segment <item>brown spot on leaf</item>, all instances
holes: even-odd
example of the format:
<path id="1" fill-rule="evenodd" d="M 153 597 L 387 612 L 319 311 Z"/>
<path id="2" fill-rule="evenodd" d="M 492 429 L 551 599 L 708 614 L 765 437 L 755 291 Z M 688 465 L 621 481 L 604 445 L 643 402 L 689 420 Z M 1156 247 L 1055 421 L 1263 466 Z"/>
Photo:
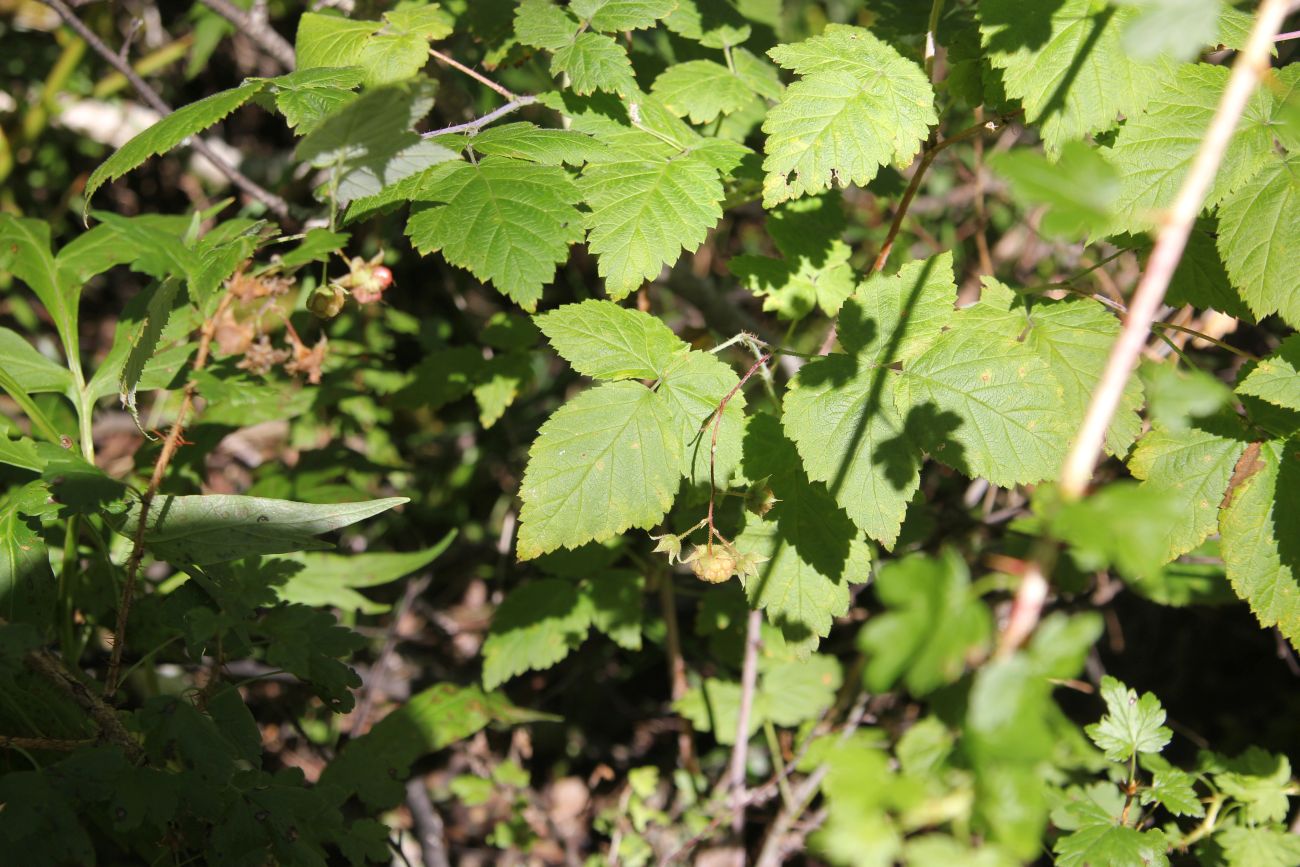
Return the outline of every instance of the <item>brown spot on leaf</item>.
<path id="1" fill-rule="evenodd" d="M 1264 468 L 1264 463 L 1259 457 L 1261 445 L 1259 442 L 1252 442 L 1246 448 L 1236 464 L 1225 493 L 1220 508 L 1227 508 L 1231 503 L 1237 488 L 1251 477 Z"/>

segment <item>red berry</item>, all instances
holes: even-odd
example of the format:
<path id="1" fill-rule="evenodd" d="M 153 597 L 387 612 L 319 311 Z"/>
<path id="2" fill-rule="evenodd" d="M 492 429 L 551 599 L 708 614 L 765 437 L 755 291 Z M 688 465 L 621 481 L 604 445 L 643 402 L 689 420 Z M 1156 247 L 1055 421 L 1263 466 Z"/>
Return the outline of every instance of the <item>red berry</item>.
<path id="1" fill-rule="evenodd" d="M 372 268 L 371 273 L 372 278 L 379 286 L 381 290 L 388 288 L 393 282 L 393 276 L 391 271 L 388 267 L 381 265 L 377 265 Z"/>

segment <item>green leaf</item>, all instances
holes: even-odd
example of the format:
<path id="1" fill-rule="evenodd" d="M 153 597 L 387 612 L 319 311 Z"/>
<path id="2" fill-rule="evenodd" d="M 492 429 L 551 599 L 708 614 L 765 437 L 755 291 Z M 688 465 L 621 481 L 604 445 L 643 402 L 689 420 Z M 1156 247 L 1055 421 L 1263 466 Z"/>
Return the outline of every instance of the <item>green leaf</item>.
<path id="1" fill-rule="evenodd" d="M 417 82 L 411 85 L 383 87 L 368 91 L 325 119 L 298 144 L 296 158 L 330 171 L 334 198 L 342 205 L 361 198 L 378 196 L 387 189 L 435 168 L 441 164 L 460 160 L 458 155 L 434 141 L 423 139 L 411 129 L 432 107 L 432 87 L 426 83 Z"/>
<path id="2" fill-rule="evenodd" d="M 564 659 L 586 639 L 594 613 L 590 603 L 569 580 L 545 578 L 530 581 L 511 591 L 494 615 L 491 629 L 482 647 L 484 688 L 491 689 L 526 671 L 547 669 Z"/>
<path id="3" fill-rule="evenodd" d="M 1090 299 L 1070 298 L 1055 300 L 1017 296 L 1013 291 L 991 278 L 985 278 L 980 303 L 963 313 L 973 321 L 985 317 L 990 329 L 997 329 L 1002 336 L 1023 342 L 1028 349 L 1046 363 L 1063 390 L 1063 414 L 1073 428 L 1082 422 L 1092 395 L 1098 386 L 1112 348 L 1120 330 L 1119 320 L 1101 304 Z M 1141 430 L 1142 389 L 1138 379 L 1130 375 L 1105 440 L 1107 452 L 1125 455 Z M 1011 315 L 1003 319 L 1002 310 Z"/>
<path id="4" fill-rule="evenodd" d="M 698 248 L 722 215 L 723 190 L 716 171 L 703 156 L 693 153 L 674 155 L 670 151 L 659 158 L 648 158 L 627 147 L 612 156 L 589 163 L 578 182 L 591 213 L 587 217 L 589 250 L 598 257 L 598 273 L 605 278 L 606 292 L 617 301 L 659 275 L 664 266 L 674 263 L 682 251 L 691 252 Z"/>
<path id="5" fill-rule="evenodd" d="M 944 252 L 930 259 L 908 262 L 894 275 L 872 274 L 859 288 L 853 297 L 847 302 L 838 322 L 839 340 L 845 351 L 883 364 L 913 360 L 947 330 L 953 320 L 956 289 L 953 279 L 952 253 Z"/>
<path id="6" fill-rule="evenodd" d="M 901 680 L 913 696 L 923 696 L 958 679 L 966 669 L 967 659 L 985 649 L 993 628 L 988 610 L 971 592 L 969 574 L 963 561 L 950 550 L 938 559 L 915 554 L 889 564 L 877 572 L 875 592 L 888 611 L 871 619 L 859 634 L 858 644 L 866 659 L 864 678 L 868 689 L 879 693 L 888 692 Z"/>
<path id="7" fill-rule="evenodd" d="M 1209 374 L 1197 368 L 1183 369 L 1172 363 L 1158 363 L 1147 360 L 1143 362 L 1139 370 L 1148 404 L 1148 415 L 1154 426 L 1176 433 L 1186 432 L 1191 426 L 1192 420 L 1212 416 L 1225 406 L 1232 396 L 1232 390 Z"/>
<path id="8" fill-rule="evenodd" d="M 1195 58 L 1203 46 L 1215 44 L 1218 36 L 1220 16 L 1223 6 L 1220 0 L 1118 0 L 1118 5 L 1135 7 L 1140 13 L 1126 24 L 1122 39 L 1124 47 L 1137 59 L 1148 60 L 1164 54 L 1175 60 L 1186 61 Z"/>
<path id="9" fill-rule="evenodd" d="M 364 735 L 349 741 L 322 773 L 319 785 L 337 805 L 355 793 L 371 810 L 382 810 L 400 804 L 406 792 L 402 780 L 417 759 L 472 735 L 493 722 L 512 724 L 551 718 L 515 707 L 504 696 L 475 687 L 442 683 L 429 688 L 412 697 L 406 704 L 386 716 Z"/>
<path id="10" fill-rule="evenodd" d="M 661 379 L 672 362 L 688 350 L 687 344 L 681 340 L 657 317 L 607 301 L 594 299 L 575 304 L 570 304 L 537 316 L 534 321 L 558 352 L 581 374 L 597 379 Z"/>
<path id="11" fill-rule="evenodd" d="M 1300 537 L 1300 460 L 1297 456 L 1299 441 L 1286 442 L 1272 441 L 1248 447 L 1238 463 L 1219 522 L 1223 556 L 1229 580 L 1238 596 L 1247 601 L 1263 628 L 1275 626 L 1295 645 L 1300 647 L 1300 565 L 1295 543 Z"/>
<path id="12" fill-rule="evenodd" d="M 764 660 L 756 693 L 754 708 L 761 718 L 783 727 L 792 728 L 814 719 L 833 704 L 842 682 L 841 665 L 832 655 L 813 654 L 806 659 Z"/>
<path id="13" fill-rule="evenodd" d="M 550 165 L 566 164 L 578 166 L 601 155 L 605 149 L 599 141 L 588 135 L 571 130 L 545 129 L 530 123 L 519 122 L 489 128 L 480 132 L 469 141 L 473 149 L 482 153 Z"/>
<path id="14" fill-rule="evenodd" d="M 1163 725 L 1166 715 L 1157 698 L 1149 692 L 1140 696 L 1115 678 L 1107 676 L 1102 679 L 1100 691 L 1108 712 L 1098 723 L 1088 725 L 1085 731 L 1110 760 L 1118 762 L 1127 761 L 1137 753 L 1159 753 L 1172 739 L 1172 731 Z"/>
<path id="15" fill-rule="evenodd" d="M 1246 821 L 1253 824 L 1284 821 L 1288 816 L 1292 772 L 1289 759 L 1283 754 L 1272 754 L 1261 748 L 1252 746 L 1239 756 L 1224 762 L 1222 769 L 1213 775 L 1214 783 L 1222 792 L 1244 805 L 1243 815 Z"/>
<path id="16" fill-rule="evenodd" d="M 554 50 L 550 67 L 552 75 L 568 74 L 570 88 L 574 93 L 585 95 L 600 91 L 610 92 L 633 98 L 638 91 L 631 64 L 625 49 L 609 35 L 587 31 L 579 34 L 568 44 Z"/>
<path id="17" fill-rule="evenodd" d="M 180 108 L 131 139 L 96 169 L 87 180 L 84 193 L 84 210 L 88 213 L 93 195 L 104 183 L 115 180 L 141 165 L 151 157 L 170 151 L 190 137 L 216 124 L 265 88 L 266 80 L 254 79 L 236 88 L 217 93 Z"/>
<path id="18" fill-rule="evenodd" d="M 1228 867 L 1295 867 L 1300 864 L 1300 838 L 1279 828 L 1229 826 L 1215 834 L 1213 839 L 1222 847 Z"/>
<path id="19" fill-rule="evenodd" d="M 1062 867 L 1131 867 L 1136 864 L 1145 867 L 1167 867 L 1169 861 L 1166 854 L 1167 842 L 1160 830 L 1139 831 L 1130 827 L 1107 822 L 1086 825 L 1057 841 L 1053 847 L 1058 856 L 1056 863 Z"/>
<path id="20" fill-rule="evenodd" d="M 1117 134 L 1114 146 L 1107 153 L 1108 160 L 1119 170 L 1120 188 L 1109 231 L 1144 231 L 1159 226 L 1161 214 L 1171 206 L 1196 155 L 1218 105 L 1229 74 L 1227 67 L 1204 64 L 1181 65 L 1175 77 L 1152 95 L 1145 111 L 1131 116 Z M 1273 135 L 1268 126 L 1269 97 L 1262 89 L 1252 96 L 1207 197 L 1206 206 L 1214 206 L 1261 169 L 1272 150 Z"/>
<path id="21" fill-rule="evenodd" d="M 314 537 L 342 528 L 407 502 L 407 498 L 398 497 L 353 503 L 313 504 L 263 498 L 231 495 L 173 496 L 157 497 L 151 507 L 144 539 L 147 546 L 157 557 L 174 563 L 202 565 L 219 563 L 259 554 L 272 554 L 332 548 L 331 544 Z M 136 499 L 126 514 L 112 517 L 114 529 L 132 539 L 139 524 L 140 504 Z"/>
<path id="22" fill-rule="evenodd" d="M 6 213 L 0 213 L 0 267 L 24 281 L 45 307 L 58 330 L 68 363 L 79 366 L 78 307 L 82 282 L 67 275 L 58 267 L 51 251 L 49 225 L 41 220 L 15 217 Z"/>
<path id="23" fill-rule="evenodd" d="M 315 129 L 324 119 L 356 97 L 355 88 L 362 83 L 366 73 L 357 66 L 306 68 L 272 79 L 268 82 L 273 88 L 275 106 L 284 116 L 288 125 L 300 135 L 305 135 Z"/>
<path id="24" fill-rule="evenodd" d="M 1256 396 L 1278 406 L 1300 411 L 1300 335 L 1292 335 L 1282 342 L 1274 353 L 1258 363 L 1242 383 L 1236 389 L 1238 393 Z"/>
<path id="25" fill-rule="evenodd" d="M 920 68 L 863 28 L 832 24 L 819 36 L 800 43 L 777 46 L 768 53 L 780 65 L 804 77 L 790 86 L 762 125 L 767 136 L 765 161 L 764 206 L 769 207 L 789 199 L 831 188 L 832 183 L 866 185 L 884 164 L 907 165 L 919 150 L 930 126 L 937 123 L 931 86 Z"/>
<path id="26" fill-rule="evenodd" d="M 861 530 L 889 550 L 895 545 L 909 502 L 919 486 L 922 452 L 896 407 L 898 376 L 885 367 L 869 365 L 859 358 L 835 355 L 805 364 L 783 402 L 783 422 L 787 435 L 796 443 L 810 479 L 824 483 L 837 502 Z"/>
<path id="27" fill-rule="evenodd" d="M 1166 297 L 1169 304 L 1176 306 L 1188 304 L 1203 308 L 1209 308 L 1249 322 L 1255 321 L 1253 315 L 1231 283 L 1216 246 L 1217 224 L 1212 221 L 1202 221 L 1191 231 L 1184 253 L 1172 278 Z M 1151 248 L 1149 243 L 1146 247 L 1147 259 Z"/>
<path id="28" fill-rule="evenodd" d="M 580 199 L 580 193 L 562 167 L 529 164 L 500 157 L 486 157 L 476 165 L 460 164 L 420 191 L 406 230 L 416 249 L 423 253 L 440 251 L 449 263 L 468 270 L 530 311 L 542 297 L 542 288 L 554 278 L 556 266 L 567 259 L 569 245 L 582 239 L 582 216 L 574 206 Z"/>
<path id="29" fill-rule="evenodd" d="M 383 613 L 392 606 L 372 601 L 355 589 L 377 586 L 396 581 L 422 569 L 442 554 L 457 535 L 452 531 L 431 547 L 420 551 L 404 552 L 374 552 L 351 555 L 319 553 L 301 553 L 284 559 L 303 565 L 302 569 L 290 576 L 286 582 L 276 587 L 276 592 L 281 601 L 317 607 L 331 607 L 368 614 Z"/>
<path id="30" fill-rule="evenodd" d="M 981 326 L 977 313 L 959 312 L 951 329 L 903 369 L 898 392 L 899 410 L 918 432 L 922 446 L 935 458 L 969 475 L 978 475 L 999 486 L 1031 483 L 1054 477 L 1063 462 L 1072 427 L 1060 411 L 1065 394 L 1051 367 L 1014 335 L 992 332 Z"/>
<path id="31" fill-rule="evenodd" d="M 1175 522 L 1167 539 L 1166 560 L 1171 560 L 1193 549 L 1208 537 L 1218 527 L 1218 510 L 1235 467 L 1246 447 L 1244 442 L 1220 436 L 1207 430 L 1193 429 L 1180 433 L 1156 427 L 1141 439 L 1129 461 L 1129 470 L 1138 478 L 1178 507 L 1182 518 Z"/>
<path id="32" fill-rule="evenodd" d="M 603 541 L 632 527 L 647 529 L 661 520 L 671 506 L 680 478 L 681 448 L 672 414 L 661 396 L 635 382 L 604 383 L 573 398 L 557 410 L 542 427 L 530 450 L 528 466 L 519 491 L 523 504 L 517 550 L 520 559 L 531 559 L 561 547 L 573 548 L 590 541 Z"/>
<path id="33" fill-rule="evenodd" d="M 1182 770 L 1174 767 L 1163 767 L 1154 772 L 1150 788 L 1142 792 L 1142 804 L 1158 803 L 1174 815 L 1180 816 L 1203 817 L 1205 812 L 1193 786 L 1196 777 Z"/>
<path id="34" fill-rule="evenodd" d="M 871 553 L 846 515 L 822 485 L 808 481 L 793 443 L 782 433 L 779 422 L 770 415 L 757 415 L 749 420 L 744 438 L 742 470 L 749 479 L 766 479 L 777 504 L 763 517 L 747 513 L 743 530 L 734 542 L 739 552 L 769 558 L 758 565 L 758 574 L 741 578 L 752 606 L 765 610 L 769 621 L 781 629 L 785 639 L 799 651 L 810 651 L 830 629 L 834 617 L 846 612 L 849 598 L 848 584 L 868 580 Z"/>
<path id="35" fill-rule="evenodd" d="M 629 31 L 647 28 L 674 10 L 677 4 L 676 0 L 572 0 L 570 10 L 594 29 L 603 32 Z"/>
<path id="36" fill-rule="evenodd" d="M 725 66 L 709 60 L 693 60 L 671 66 L 657 77 L 650 90 L 670 110 L 679 116 L 688 116 L 693 124 L 706 124 L 721 115 L 728 115 L 745 106 L 754 96 L 753 91 L 738 75 Z"/>
<path id="37" fill-rule="evenodd" d="M 580 29 L 581 23 L 567 8 L 556 5 L 549 0 L 524 0 L 517 5 L 514 21 L 515 35 L 525 45 L 555 51 L 568 45 Z"/>
<path id="38" fill-rule="evenodd" d="M 421 7 L 400 7 L 384 14 L 383 21 L 350 20 L 342 17 L 308 12 L 301 17 L 295 45 L 299 71 L 315 67 L 361 67 L 364 71 L 364 83 L 370 87 L 409 79 L 419 73 L 428 60 L 428 43 L 451 34 L 451 19 L 434 4 Z"/>
<path id="39" fill-rule="evenodd" d="M 1065 143 L 1114 126 L 1119 115 L 1134 117 L 1171 76 L 1173 65 L 1164 60 L 1142 61 L 1130 55 L 1121 38 L 1127 24 L 1137 16 L 1136 10 L 1095 3 L 1091 0 L 1063 0 L 1048 7 L 1033 0 L 979 0 L 980 27 L 988 61 L 1001 72 L 1006 93 L 1023 104 L 1027 121 L 1040 127 L 1048 156 L 1055 158 Z"/>
<path id="40" fill-rule="evenodd" d="M 0 615 L 9 623 L 26 623 L 43 631 L 52 627 L 58 596 L 58 587 L 51 569 L 45 543 L 38 534 L 39 521 L 20 512 L 20 493 L 9 494 L 8 502 L 0 506 Z M 29 488 L 33 493 L 41 488 L 33 483 Z"/>
<path id="41" fill-rule="evenodd" d="M 716 411 L 722 399 L 738 385 L 739 378 L 734 370 L 711 353 L 693 351 L 677 357 L 664 373 L 658 391 L 670 411 L 682 449 L 682 473 L 689 483 L 702 486 L 710 483 L 710 460 Z M 745 398 L 738 390 L 728 402 L 718 428 L 712 477 L 718 485 L 727 485 L 740 463 L 745 422 L 744 416 Z"/>
<path id="42" fill-rule="evenodd" d="M 1230 278 L 1254 313 L 1260 317 L 1276 312 L 1292 327 L 1300 327 L 1300 296 L 1286 276 L 1300 271 L 1300 156 L 1281 157 L 1274 155 L 1260 172 L 1226 198 L 1220 207 L 1218 247 Z"/>
<path id="43" fill-rule="evenodd" d="M 592 626 L 626 650 L 639 651 L 642 646 L 643 598 L 645 588 L 645 578 L 641 574 L 627 570 L 616 570 L 597 575 L 588 580 L 583 590 L 591 608 Z"/>
<path id="44" fill-rule="evenodd" d="M 1167 561 L 1168 539 L 1179 530 L 1184 511 L 1160 489 L 1126 482 L 1113 482 L 1084 499 L 1063 504 L 1051 519 L 1052 532 L 1057 538 L 1069 543 L 1073 557 L 1081 570 L 1094 571 L 1113 566 L 1126 578 L 1137 579 L 1155 575 Z"/>
<path id="45" fill-rule="evenodd" d="M 45 357 L 23 337 L 10 329 L 0 327 L 0 364 L 22 390 L 29 394 L 49 392 L 60 393 L 67 391 L 72 386 L 72 377 L 69 370 Z"/>
<path id="46" fill-rule="evenodd" d="M 147 363 L 154 358 L 164 329 L 169 319 L 180 288 L 180 280 L 171 278 L 163 281 L 151 294 L 143 320 L 130 338 L 130 350 L 126 357 L 118 383 L 119 394 L 122 404 L 132 415 L 139 427 L 139 417 L 136 402 L 136 391 L 141 381 Z"/>
<path id="47" fill-rule="evenodd" d="M 1104 231 L 1110 225 L 1120 190 L 1119 171 L 1093 147 L 1083 142 L 1072 141 L 1065 144 L 1056 163 L 1027 148 L 994 154 L 989 165 L 1009 181 L 1014 194 L 1028 206 L 1047 205 L 1041 223 L 1042 231 L 1053 236 L 1075 239 L 1087 238 Z"/>
<path id="48" fill-rule="evenodd" d="M 663 21 L 668 30 L 687 39 L 698 42 L 706 48 L 721 49 L 738 45 L 749 39 L 752 29 L 745 17 L 738 9 L 736 0 L 679 0 L 676 9 Z"/>

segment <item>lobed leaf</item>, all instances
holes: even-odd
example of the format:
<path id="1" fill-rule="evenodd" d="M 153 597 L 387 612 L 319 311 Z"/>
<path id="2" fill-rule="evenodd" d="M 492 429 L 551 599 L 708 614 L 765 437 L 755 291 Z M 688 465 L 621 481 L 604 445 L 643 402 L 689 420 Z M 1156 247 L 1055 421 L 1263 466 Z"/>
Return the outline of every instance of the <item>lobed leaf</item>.
<path id="1" fill-rule="evenodd" d="M 622 307 L 612 302 L 592 299 L 576 304 L 570 304 L 536 317 L 535 322 L 550 341 L 553 348 L 581 374 L 597 379 L 658 379 L 663 377 L 670 364 L 689 348 L 660 319 L 640 311 Z"/>

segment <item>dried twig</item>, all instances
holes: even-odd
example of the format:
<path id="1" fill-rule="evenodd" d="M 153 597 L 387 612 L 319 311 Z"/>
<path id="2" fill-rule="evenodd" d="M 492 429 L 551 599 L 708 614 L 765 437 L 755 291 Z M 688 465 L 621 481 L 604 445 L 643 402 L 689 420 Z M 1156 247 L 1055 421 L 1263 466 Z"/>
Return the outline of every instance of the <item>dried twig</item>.
<path id="1" fill-rule="evenodd" d="M 520 97 L 503 86 L 495 82 L 473 69 L 460 63 L 453 58 L 430 47 L 429 54 L 439 61 L 461 72 L 486 86 L 510 101 L 516 101 Z"/>
<path id="2" fill-rule="evenodd" d="M 412 817 L 417 840 L 419 844 L 423 863 L 427 867 L 450 867 L 444 837 L 444 824 L 431 800 L 423 777 L 417 774 L 406 783 L 406 803 Z"/>
<path id="3" fill-rule="evenodd" d="M 63 752 L 71 752 L 95 744 L 95 739 L 59 739 L 40 737 L 31 737 L 0 735 L 0 749 L 29 750 L 43 750 Z"/>
<path id="4" fill-rule="evenodd" d="M 125 641 L 126 627 L 144 549 L 144 537 L 147 530 L 150 509 L 168 467 L 181 443 L 183 431 L 197 391 L 197 382 L 192 377 L 185 386 L 182 402 L 157 459 L 147 487 L 140 500 L 140 511 L 131 553 L 127 562 L 127 574 L 119 605 L 105 691 L 105 695 L 111 698 L 117 690 Z M 201 371 L 206 365 L 217 323 L 231 303 L 233 295 L 225 293 L 213 314 L 202 326 L 200 340 L 192 368 L 195 373 Z"/>
<path id="5" fill-rule="evenodd" d="M 382 675 L 396 649 L 401 622 L 416 600 L 428 587 L 432 580 L 432 575 L 427 575 L 407 582 L 402 598 L 392 612 L 381 650 L 367 676 L 361 699 L 353 715 L 350 726 L 349 735 L 354 738 L 365 733 L 367 723 L 373 707 L 379 684 L 382 679 Z"/>
<path id="6" fill-rule="evenodd" d="M 740 708 L 738 713 L 736 738 L 732 753 L 729 774 L 729 788 L 733 801 L 732 830 L 738 834 L 743 830 L 745 811 L 745 783 L 749 737 L 748 731 L 757 679 L 757 657 L 760 643 L 762 616 L 761 610 L 756 609 L 749 612 L 743 659 Z"/>
<path id="7" fill-rule="evenodd" d="M 1059 483 L 1060 495 L 1066 502 L 1083 498 L 1103 448 L 1105 436 L 1130 376 L 1147 342 L 1171 278 L 1181 258 L 1191 230 L 1244 109 L 1262 76 L 1268 71 L 1274 36 L 1279 32 L 1292 0 L 1264 0 L 1245 48 L 1239 53 L 1222 97 L 1192 165 L 1158 231 L 1156 243 L 1128 307 L 1119 337 L 1111 349 L 1105 370 L 1091 400 L 1083 422 L 1066 457 Z M 1045 564 L 1055 558 L 1045 548 L 1056 549 L 1050 542 L 1025 569 L 1012 610 L 1012 615 L 999 640 L 998 654 L 1005 655 L 1013 651 L 1031 634 L 1037 623 L 1049 591 Z"/>
<path id="8" fill-rule="evenodd" d="M 251 15 L 227 0 L 202 0 L 203 4 L 236 26 L 237 30 L 252 40 L 287 70 L 292 72 L 296 66 L 296 58 L 293 46 L 286 40 L 260 16 Z"/>
<path id="9" fill-rule="evenodd" d="M 659 583 L 661 610 L 666 629 L 665 644 L 670 678 L 670 696 L 675 703 L 688 692 L 686 666 L 681 652 L 680 635 L 673 582 L 675 577 L 669 572 L 659 572 Z M 683 727 L 678 734 L 678 745 L 679 757 L 683 768 L 693 775 L 698 774 L 700 769 L 695 756 L 693 732 L 689 721 L 683 718 Z"/>
<path id="10" fill-rule="evenodd" d="M 84 40 L 106 62 L 127 79 L 140 97 L 153 109 L 164 115 L 170 114 L 173 110 L 159 95 L 131 66 L 126 60 L 115 53 L 83 22 L 79 19 L 64 0 L 42 0 L 55 10 L 62 20 Z M 290 216 L 289 206 L 285 200 L 262 187 L 224 159 L 210 145 L 195 135 L 190 142 L 193 149 L 204 157 L 233 183 L 247 194 L 261 202 L 273 213 L 282 220 L 288 220 Z"/>

